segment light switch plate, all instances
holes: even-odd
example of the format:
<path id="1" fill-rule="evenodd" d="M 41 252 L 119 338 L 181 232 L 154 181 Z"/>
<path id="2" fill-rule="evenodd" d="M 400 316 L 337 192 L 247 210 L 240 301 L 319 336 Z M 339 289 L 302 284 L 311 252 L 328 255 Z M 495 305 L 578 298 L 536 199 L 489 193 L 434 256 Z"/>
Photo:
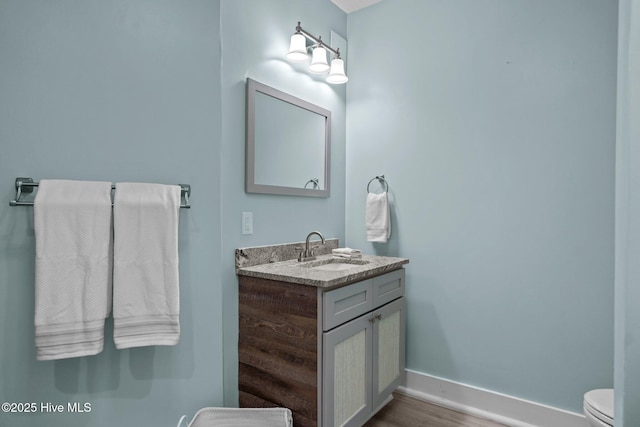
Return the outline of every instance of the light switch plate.
<path id="1" fill-rule="evenodd" d="M 253 234 L 253 213 L 251 212 L 242 212 L 242 234 L 245 235 Z"/>

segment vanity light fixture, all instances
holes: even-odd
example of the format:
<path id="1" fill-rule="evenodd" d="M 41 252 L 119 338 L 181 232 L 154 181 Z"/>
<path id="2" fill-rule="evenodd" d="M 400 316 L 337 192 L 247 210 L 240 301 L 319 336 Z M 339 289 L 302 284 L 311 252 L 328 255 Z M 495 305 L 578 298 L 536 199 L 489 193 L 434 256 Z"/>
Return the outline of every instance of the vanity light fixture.
<path id="1" fill-rule="evenodd" d="M 321 74 L 330 71 L 326 81 L 333 84 L 343 84 L 347 82 L 348 78 L 345 73 L 344 68 L 344 62 L 341 58 L 339 48 L 335 49 L 323 42 L 320 36 L 316 37 L 304 30 L 298 21 L 295 33 L 291 36 L 290 49 L 286 56 L 291 62 L 305 62 L 309 59 L 308 50 L 312 49 L 312 58 L 311 63 L 308 69 L 310 73 Z M 330 67 L 327 60 L 327 50 L 334 54 Z M 307 39 L 312 41 L 312 45 L 307 48 L 306 43 Z"/>

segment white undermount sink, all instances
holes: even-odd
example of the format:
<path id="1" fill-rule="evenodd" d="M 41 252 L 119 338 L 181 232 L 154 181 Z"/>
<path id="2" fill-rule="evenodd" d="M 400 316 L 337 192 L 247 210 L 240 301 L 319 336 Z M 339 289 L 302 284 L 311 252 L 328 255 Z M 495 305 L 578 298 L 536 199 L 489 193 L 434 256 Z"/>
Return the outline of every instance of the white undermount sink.
<path id="1" fill-rule="evenodd" d="M 350 259 L 332 258 L 330 259 L 309 262 L 302 266 L 308 268 L 315 270 L 330 271 L 341 271 L 351 269 L 363 265 L 370 263 L 364 260 L 356 259 Z"/>

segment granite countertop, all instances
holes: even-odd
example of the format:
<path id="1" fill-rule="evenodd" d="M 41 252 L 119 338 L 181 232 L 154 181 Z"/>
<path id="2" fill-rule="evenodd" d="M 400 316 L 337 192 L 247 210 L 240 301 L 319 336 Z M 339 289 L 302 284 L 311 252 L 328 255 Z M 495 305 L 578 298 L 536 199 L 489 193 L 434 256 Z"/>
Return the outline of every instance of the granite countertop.
<path id="1" fill-rule="evenodd" d="M 409 259 L 383 256 L 364 255 L 360 258 L 336 260 L 331 254 L 317 256 L 316 260 L 304 262 L 293 260 L 282 261 L 238 268 L 236 272 L 240 275 L 307 285 L 323 288 L 333 288 L 398 269 L 409 262 Z M 326 270 L 322 267 L 336 262 L 342 264 L 353 264 L 342 270 Z"/>

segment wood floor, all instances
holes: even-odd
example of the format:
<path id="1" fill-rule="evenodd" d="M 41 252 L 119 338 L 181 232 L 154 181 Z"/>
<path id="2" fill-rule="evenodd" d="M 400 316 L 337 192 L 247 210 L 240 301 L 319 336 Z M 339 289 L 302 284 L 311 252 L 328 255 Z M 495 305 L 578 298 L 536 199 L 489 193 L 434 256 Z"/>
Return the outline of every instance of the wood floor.
<path id="1" fill-rule="evenodd" d="M 387 405 L 373 418 L 366 423 L 363 427 L 506 427 L 505 425 L 455 411 L 415 399 L 399 393 L 395 393 L 392 401 Z"/>

